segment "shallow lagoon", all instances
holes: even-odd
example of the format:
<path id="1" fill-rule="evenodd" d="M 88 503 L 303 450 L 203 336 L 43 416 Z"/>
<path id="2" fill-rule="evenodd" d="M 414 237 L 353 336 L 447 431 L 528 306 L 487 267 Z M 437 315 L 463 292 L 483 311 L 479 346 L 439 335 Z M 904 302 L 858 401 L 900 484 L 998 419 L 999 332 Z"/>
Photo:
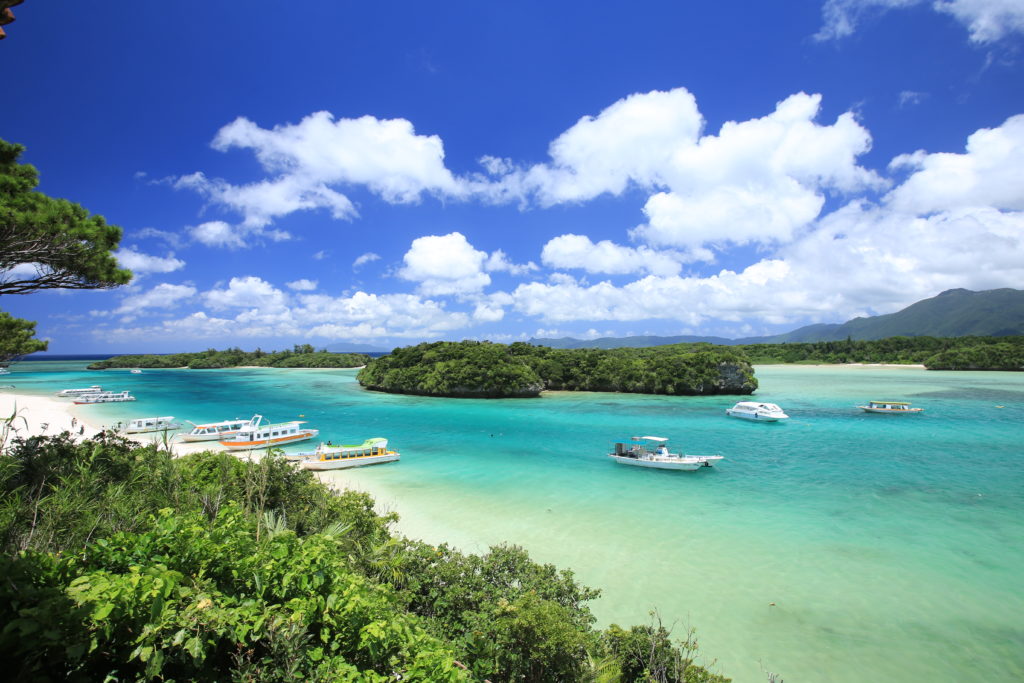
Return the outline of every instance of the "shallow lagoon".
<path id="1" fill-rule="evenodd" d="M 93 383 L 134 392 L 138 403 L 80 407 L 102 423 L 151 414 L 210 421 L 260 412 L 275 421 L 303 416 L 335 443 L 386 435 L 404 454 L 400 464 L 329 475 L 374 493 L 382 505 L 401 513 L 400 531 L 433 542 L 448 541 L 473 552 L 506 540 L 528 547 L 534 558 L 574 569 L 583 582 L 605 590 L 593 607 L 601 623 L 639 623 L 656 607 L 665 623 L 696 626 L 704 653 L 737 682 L 763 681 L 762 667 L 790 681 L 1012 681 L 1024 678 L 1024 581 L 1020 567 L 1024 565 L 1024 373 L 939 373 L 907 368 L 760 366 L 758 398 L 780 404 L 794 417 L 786 424 L 756 424 L 723 416 L 733 399 L 553 393 L 536 400 L 451 400 L 376 394 L 359 389 L 352 371 L 278 370 L 83 372 L 81 363 L 22 363 L 8 380 L 20 390 L 43 393 Z M 727 458 L 714 470 L 663 472 L 617 466 L 605 457 L 613 439 L 636 434 L 671 436 L 686 453 L 720 453 Z M 906 399 L 927 409 L 923 416 L 866 415 L 853 407 L 869 399 Z"/>

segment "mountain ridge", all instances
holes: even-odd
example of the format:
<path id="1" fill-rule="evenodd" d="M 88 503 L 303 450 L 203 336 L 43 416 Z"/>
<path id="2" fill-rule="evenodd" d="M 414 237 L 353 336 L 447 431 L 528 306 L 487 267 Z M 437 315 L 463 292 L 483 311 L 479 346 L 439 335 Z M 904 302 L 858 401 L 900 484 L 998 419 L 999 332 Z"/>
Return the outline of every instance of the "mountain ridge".
<path id="1" fill-rule="evenodd" d="M 529 344 L 562 348 L 618 348 L 704 342 L 723 345 L 739 345 L 852 340 L 874 340 L 897 336 L 928 336 L 943 337 L 1024 335 L 1024 291 L 1009 288 L 975 291 L 959 288 L 944 291 L 933 297 L 916 302 L 894 313 L 867 317 L 857 317 L 842 323 L 820 323 L 804 326 L 783 334 L 735 339 L 701 335 L 605 337 L 592 340 L 582 340 L 569 337 L 555 338 L 531 338 Z"/>

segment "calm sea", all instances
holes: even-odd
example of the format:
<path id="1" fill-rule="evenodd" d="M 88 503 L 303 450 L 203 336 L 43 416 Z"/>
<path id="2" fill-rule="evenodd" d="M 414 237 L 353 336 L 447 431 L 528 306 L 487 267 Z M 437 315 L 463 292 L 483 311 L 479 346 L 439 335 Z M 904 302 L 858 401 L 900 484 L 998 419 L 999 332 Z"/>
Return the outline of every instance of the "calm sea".
<path id="1" fill-rule="evenodd" d="M 334 475 L 375 494 L 380 504 L 403 515 L 399 531 L 433 542 L 448 541 L 476 553 L 505 540 L 525 546 L 535 559 L 573 569 L 582 581 L 605 591 L 593 607 L 601 623 L 642 624 L 656 608 L 665 625 L 696 627 L 703 653 L 738 682 L 763 681 L 767 670 L 789 682 L 1020 681 L 1024 675 L 1024 373 L 939 373 L 913 369 L 759 366 L 760 399 L 781 404 L 793 418 L 786 424 L 755 424 L 723 416 L 732 399 L 555 393 L 533 400 L 451 400 L 378 394 L 360 390 L 351 371 L 277 370 L 86 372 L 81 361 L 17 363 L 3 381 L 33 394 L 98 383 L 106 389 L 133 391 L 139 402 L 82 407 L 101 422 L 155 415 L 211 421 L 260 413 L 272 420 L 305 419 L 336 443 L 385 435 L 403 454 L 401 463 Z M 676 451 L 725 455 L 719 468 L 694 472 L 649 471 L 615 464 L 605 457 L 614 439 L 632 435 L 668 436 Z M 870 399 L 910 400 L 927 411 L 917 416 L 866 415 L 854 407 Z"/>

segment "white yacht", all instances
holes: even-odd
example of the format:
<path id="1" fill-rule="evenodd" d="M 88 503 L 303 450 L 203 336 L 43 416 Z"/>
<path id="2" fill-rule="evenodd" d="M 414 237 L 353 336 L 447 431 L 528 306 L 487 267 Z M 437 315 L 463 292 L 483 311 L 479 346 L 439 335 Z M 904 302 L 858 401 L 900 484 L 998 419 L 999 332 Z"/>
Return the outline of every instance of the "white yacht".
<path id="1" fill-rule="evenodd" d="M 4 375 L 11 374 L 10 370 L 6 367 L 0 367 L 0 375 Z"/>
<path id="2" fill-rule="evenodd" d="M 396 461 L 400 460 L 400 454 L 393 450 L 388 450 L 388 439 L 377 437 L 368 439 L 359 445 L 333 445 L 321 443 L 315 451 L 297 454 L 299 458 L 306 456 L 300 460 L 300 468 L 311 470 L 322 470 L 343 469 Z"/>
<path id="3" fill-rule="evenodd" d="M 115 392 L 106 391 L 75 396 L 73 402 L 76 404 L 91 404 L 115 402 L 121 402 L 136 401 L 135 397 L 131 395 L 129 391 Z"/>
<path id="4" fill-rule="evenodd" d="M 173 422 L 173 416 L 167 416 L 163 417 L 153 417 L 131 419 L 123 429 L 123 432 L 127 434 L 134 434 L 152 432 L 172 431 L 180 428 L 182 424 Z"/>
<path id="5" fill-rule="evenodd" d="M 142 370 L 137 368 L 133 368 L 135 369 L 131 369 L 130 372 L 132 374 L 142 374 Z"/>
<path id="6" fill-rule="evenodd" d="M 193 426 L 193 430 L 179 435 L 180 441 L 190 442 L 213 441 L 232 436 L 244 428 L 258 426 L 263 417 L 256 415 L 248 420 L 237 418 L 219 422 L 198 424 L 190 422 Z"/>
<path id="7" fill-rule="evenodd" d="M 789 419 L 789 417 L 778 405 L 771 403 L 767 403 L 747 401 L 743 401 L 735 404 L 732 408 L 726 409 L 725 413 L 729 416 L 756 421 L 765 422 L 772 422 Z"/>
<path id="8" fill-rule="evenodd" d="M 291 421 L 282 423 L 246 426 L 233 434 L 219 439 L 219 443 L 230 450 L 252 450 L 256 449 L 280 447 L 314 438 L 319 434 L 319 430 L 300 427 L 306 422 L 300 421 Z"/>
<path id="9" fill-rule="evenodd" d="M 103 391 L 100 385 L 93 385 L 86 388 L 79 388 L 65 389 L 60 391 L 55 394 L 59 397 L 74 397 L 89 394 L 101 393 Z"/>
<path id="10" fill-rule="evenodd" d="M 639 436 L 615 442 L 614 451 L 607 455 L 620 464 L 659 469 L 682 470 L 695 470 L 713 465 L 724 458 L 720 455 L 691 455 L 668 452 L 668 438 L 655 436 Z"/>

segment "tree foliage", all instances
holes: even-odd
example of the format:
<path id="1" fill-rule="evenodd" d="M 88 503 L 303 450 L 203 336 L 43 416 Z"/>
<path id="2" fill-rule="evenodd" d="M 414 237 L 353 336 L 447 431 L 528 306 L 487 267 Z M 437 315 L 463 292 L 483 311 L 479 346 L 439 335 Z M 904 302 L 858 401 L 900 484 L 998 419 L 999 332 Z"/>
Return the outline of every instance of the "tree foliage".
<path id="1" fill-rule="evenodd" d="M 899 336 L 876 340 L 852 340 L 797 343 L 744 345 L 735 347 L 745 352 L 754 363 L 864 363 L 923 364 L 930 369 L 993 369 L 1018 370 L 1024 367 L 1024 336 L 974 337 L 910 337 Z"/>
<path id="2" fill-rule="evenodd" d="M 212 349 L 196 353 L 154 354 L 118 356 L 89 364 L 88 369 L 131 368 L 165 368 L 216 369 L 249 366 L 291 368 L 350 368 L 362 366 L 372 360 L 368 355 L 353 353 L 336 353 L 323 350 L 317 351 L 310 345 L 294 345 L 293 350 L 265 352 L 260 349 L 250 352 L 235 348 L 219 351 Z"/>
<path id="3" fill-rule="evenodd" d="M 489 679 L 495 682 L 598 680 L 613 681 L 684 681 L 688 683 L 728 683 L 726 679 L 692 663 L 696 643 L 673 641 L 666 630 L 596 631 L 588 604 L 599 592 L 578 584 L 571 572 L 533 562 L 522 548 L 499 545 L 480 557 L 393 536 L 388 529 L 395 516 L 376 514 L 366 493 L 335 492 L 273 454 L 251 463 L 226 454 L 207 453 L 175 458 L 155 446 L 141 447 L 113 435 L 77 443 L 65 435 L 17 439 L 0 457 L 0 656 L 8 677 L 19 680 L 452 681 Z M 641 666 L 622 633 L 635 633 L 630 642 L 657 642 L 655 664 L 689 662 L 686 678 L 658 677 L 661 669 Z"/>
<path id="4" fill-rule="evenodd" d="M 107 224 L 102 216 L 91 214 L 80 205 L 63 199 L 53 198 L 35 190 L 40 178 L 34 167 L 17 161 L 25 147 L 0 140 L 0 294 L 23 294 L 50 288 L 79 289 L 98 289 L 114 287 L 128 283 L 132 276 L 130 271 L 120 268 L 111 252 L 118 247 L 122 233 L 119 227 Z"/>
<path id="5" fill-rule="evenodd" d="M 20 356 L 40 351 L 45 351 L 49 344 L 45 341 L 35 339 L 35 323 L 14 317 L 0 310 L 0 363 L 4 363 Z"/>
<path id="6" fill-rule="evenodd" d="M 460 397 L 518 397 L 537 396 L 543 389 L 667 394 L 674 395 L 721 394 L 749 394 L 758 386 L 752 368 L 743 355 L 730 348 L 701 344 L 683 344 L 648 348 L 598 349 L 554 349 L 518 342 L 509 346 L 487 342 L 464 341 L 427 343 L 395 350 L 389 355 L 371 361 L 357 376 L 365 387 L 389 392 Z"/>

